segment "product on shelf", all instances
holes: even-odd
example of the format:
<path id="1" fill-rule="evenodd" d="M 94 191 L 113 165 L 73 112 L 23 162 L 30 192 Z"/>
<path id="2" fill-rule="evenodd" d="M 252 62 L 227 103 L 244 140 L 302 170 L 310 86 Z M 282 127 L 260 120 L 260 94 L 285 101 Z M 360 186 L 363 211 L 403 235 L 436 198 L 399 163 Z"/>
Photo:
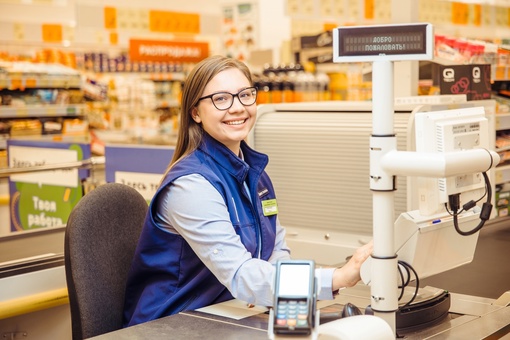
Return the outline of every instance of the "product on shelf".
<path id="1" fill-rule="evenodd" d="M 37 63 L 24 60 L 22 61 L 0 61 L 0 149 L 5 148 L 7 141 L 10 137 L 41 135 L 66 135 L 71 129 L 64 129 L 69 120 L 79 120 L 83 122 L 86 115 L 83 92 L 81 88 L 81 74 L 76 70 L 64 65 L 44 62 Z M 71 132 L 76 135 L 76 129 Z"/>
<path id="2" fill-rule="evenodd" d="M 302 102 L 329 100 L 329 78 L 325 73 L 307 71 L 299 64 L 290 64 L 288 65 L 280 65 L 276 66 L 266 65 L 262 74 L 254 74 L 254 81 L 255 85 L 258 89 L 257 104 L 269 103 Z"/>

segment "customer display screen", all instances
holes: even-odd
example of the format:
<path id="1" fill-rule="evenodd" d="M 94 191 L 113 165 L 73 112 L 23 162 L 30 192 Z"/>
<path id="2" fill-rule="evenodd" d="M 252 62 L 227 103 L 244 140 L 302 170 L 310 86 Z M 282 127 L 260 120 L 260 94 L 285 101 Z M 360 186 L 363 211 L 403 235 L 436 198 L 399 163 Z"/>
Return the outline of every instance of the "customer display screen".
<path id="1" fill-rule="evenodd" d="M 341 27 L 337 28 L 334 37 L 337 43 L 335 45 L 336 48 L 334 57 L 338 58 L 347 57 L 356 57 L 373 56 L 371 60 L 383 59 L 389 56 L 395 56 L 390 60 L 396 60 L 395 57 L 412 55 L 427 56 L 432 49 L 432 39 L 430 39 L 430 33 L 429 24 L 411 24 L 407 25 L 393 25 Z"/>

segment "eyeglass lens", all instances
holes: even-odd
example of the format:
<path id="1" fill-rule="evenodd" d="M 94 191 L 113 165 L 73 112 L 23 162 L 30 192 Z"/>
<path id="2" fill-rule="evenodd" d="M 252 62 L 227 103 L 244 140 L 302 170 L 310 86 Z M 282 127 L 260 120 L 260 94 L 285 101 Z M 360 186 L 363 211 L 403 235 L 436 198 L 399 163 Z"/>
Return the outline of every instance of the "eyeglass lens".
<path id="1" fill-rule="evenodd" d="M 254 104 L 256 100 L 256 96 L 257 92 L 255 88 L 249 88 L 242 91 L 237 94 L 233 94 L 225 92 L 216 94 L 212 96 L 212 100 L 217 109 L 224 110 L 229 109 L 233 105 L 234 97 L 237 96 L 239 100 L 243 105 L 248 106 Z"/>

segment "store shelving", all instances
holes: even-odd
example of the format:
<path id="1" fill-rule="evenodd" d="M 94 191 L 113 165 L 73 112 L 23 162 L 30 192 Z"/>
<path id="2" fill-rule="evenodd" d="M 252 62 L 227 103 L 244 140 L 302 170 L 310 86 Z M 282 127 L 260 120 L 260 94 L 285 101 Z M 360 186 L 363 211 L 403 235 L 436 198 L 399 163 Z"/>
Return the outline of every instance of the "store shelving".
<path id="1" fill-rule="evenodd" d="M 0 90 L 19 90 L 39 88 L 60 88 L 65 89 L 81 87 L 81 74 L 77 71 L 71 68 L 62 65 L 50 63 L 35 63 L 18 61 L 20 62 L 0 62 Z"/>
<path id="2" fill-rule="evenodd" d="M 23 62 L 0 62 L 0 124 L 1 128 L 0 135 L 0 150 L 5 149 L 8 139 L 14 136 L 49 134 L 61 133 L 65 132 L 65 126 L 69 126 L 71 122 L 75 123 L 76 119 L 87 120 L 87 107 L 84 103 L 82 88 L 82 75 L 77 71 L 71 68 L 56 64 Z"/>
<path id="3" fill-rule="evenodd" d="M 496 181 L 495 185 L 502 185 L 510 181 L 510 140 L 506 144 L 505 139 L 501 134 L 510 129 L 510 113 L 497 113 L 495 119 L 495 127 L 497 138 L 500 140 L 496 142 L 496 151 L 500 154 L 501 158 L 501 165 L 496 168 Z"/>
<path id="4" fill-rule="evenodd" d="M 17 90 L 41 88 L 61 88 L 65 89 L 72 88 L 81 88 L 81 77 L 79 74 L 73 75 L 14 75 L 0 75 L 0 89 Z"/>
<path id="5" fill-rule="evenodd" d="M 501 88 L 507 86 L 503 83 L 495 82 L 493 84 L 494 98 L 497 102 L 496 111 L 494 118 L 495 151 L 500 155 L 500 163 L 495 169 L 494 173 L 495 195 L 495 210 L 498 218 L 508 218 L 510 210 L 510 181 L 510 99 L 503 95 Z"/>
<path id="6" fill-rule="evenodd" d="M 0 106 L 0 119 L 15 118 L 22 118 L 45 117 L 77 117 L 85 115 L 86 106 L 82 104 L 60 105 L 55 105 L 49 104 L 49 105 L 17 107 L 4 106 Z"/>

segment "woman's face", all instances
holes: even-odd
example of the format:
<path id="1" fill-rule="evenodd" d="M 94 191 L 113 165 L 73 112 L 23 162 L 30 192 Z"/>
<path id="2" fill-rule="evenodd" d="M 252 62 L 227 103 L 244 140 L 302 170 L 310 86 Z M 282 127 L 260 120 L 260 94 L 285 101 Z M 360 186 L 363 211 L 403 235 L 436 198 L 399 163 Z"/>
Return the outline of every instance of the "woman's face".
<path id="1" fill-rule="evenodd" d="M 231 107 L 226 110 L 219 110 L 214 106 L 211 98 L 205 98 L 200 101 L 196 108 L 193 109 L 192 116 L 197 123 L 201 123 L 204 130 L 214 138 L 226 146 L 237 155 L 239 156 L 240 142 L 247 137 L 255 122 L 256 116 L 256 104 L 245 106 L 240 102 L 238 97 L 235 96 Z M 252 86 L 249 81 L 241 71 L 235 68 L 229 68 L 217 74 L 207 85 L 202 93 L 202 97 L 221 92 L 227 92 L 232 94 L 236 94 L 244 89 Z"/>

